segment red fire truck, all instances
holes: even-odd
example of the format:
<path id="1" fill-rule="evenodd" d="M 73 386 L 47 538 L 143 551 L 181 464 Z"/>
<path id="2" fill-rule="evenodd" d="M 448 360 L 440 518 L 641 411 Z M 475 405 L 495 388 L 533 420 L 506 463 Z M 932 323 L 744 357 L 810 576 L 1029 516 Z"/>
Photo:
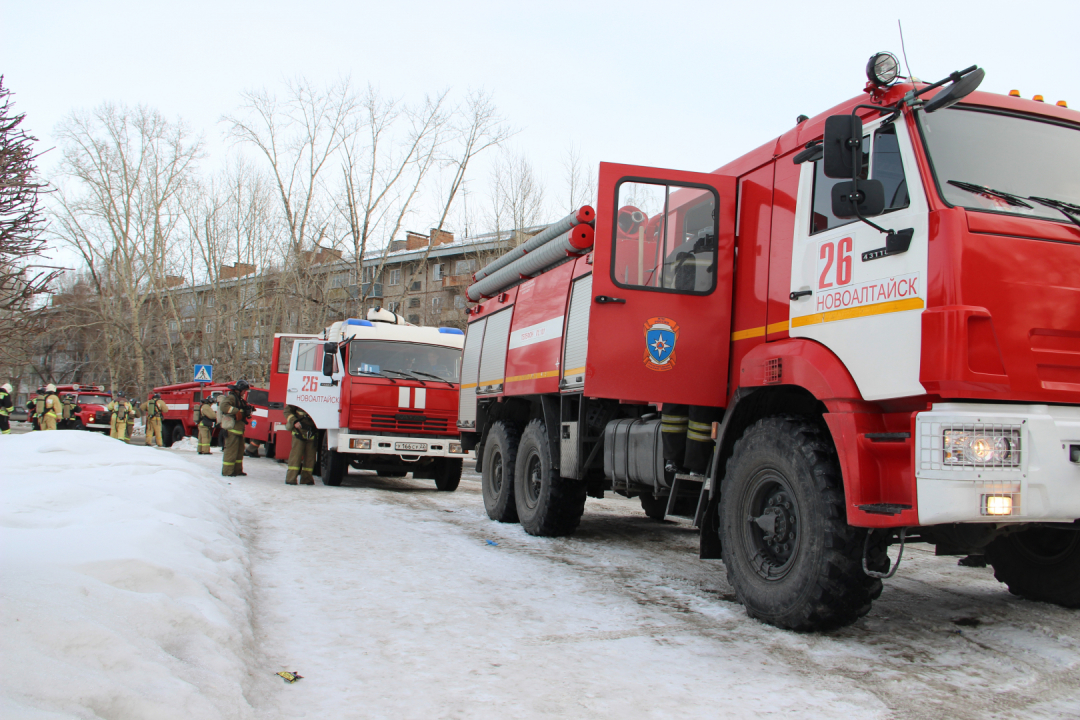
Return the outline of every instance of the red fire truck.
<path id="1" fill-rule="evenodd" d="M 1080 118 L 1080 114 L 1060 105 L 974 91 L 984 72 L 974 66 L 933 84 L 903 82 L 894 56 L 872 57 L 864 94 L 798 124 L 780 137 L 709 174 L 610 164 L 600 165 L 594 245 L 581 212 L 529 247 L 477 272 L 464 354 L 458 426 L 466 449 L 476 448 L 487 514 L 538 535 L 568 534 L 577 528 L 587 494 L 601 498 L 606 489 L 640 499 L 650 516 L 685 515 L 700 529 L 700 557 L 723 559 L 728 578 L 750 615 L 784 628 L 819 629 L 843 625 L 866 613 L 908 542 L 933 543 L 941 555 L 983 555 L 1013 594 L 1080 608 Z M 703 473 L 687 472 L 681 457 L 665 457 L 665 432 L 714 446 Z"/>
<path id="2" fill-rule="evenodd" d="M 148 401 L 157 392 L 169 408 L 162 418 L 162 431 L 163 441 L 167 448 L 187 436 L 197 436 L 197 424 L 195 418 L 195 413 L 204 397 L 213 397 L 228 392 L 230 383 L 216 384 L 189 382 L 154 388 L 147 396 Z M 245 439 L 258 441 L 262 443 L 272 442 L 270 427 L 272 423 L 269 417 L 268 390 L 260 388 L 252 387 L 247 391 L 245 398 L 254 407 L 254 412 L 245 430 Z M 272 448 L 268 448 L 267 457 L 273 456 Z M 213 436 L 217 438 L 216 428 Z"/>
<path id="3" fill-rule="evenodd" d="M 99 431 L 108 433 L 110 427 L 105 407 L 111 400 L 111 396 L 105 392 L 104 386 L 98 385 L 76 384 L 57 385 L 56 393 L 66 402 L 70 402 L 74 404 L 71 417 L 66 426 L 73 429 Z"/>
<path id="4" fill-rule="evenodd" d="M 350 467 L 377 471 L 382 476 L 401 477 L 412 471 L 413 478 L 434 479 L 438 490 L 453 491 L 459 484 L 465 452 L 458 438 L 456 419 L 460 362 L 465 333 L 455 328 L 413 326 L 392 312 L 379 308 L 370 310 L 367 319 L 349 319 L 334 323 L 320 335 L 275 335 L 271 369 L 270 398 L 276 458 L 287 458 L 291 445 L 291 432 L 284 427 L 283 407 L 290 403 L 310 414 L 320 432 L 318 471 L 325 485 L 339 486 Z"/>

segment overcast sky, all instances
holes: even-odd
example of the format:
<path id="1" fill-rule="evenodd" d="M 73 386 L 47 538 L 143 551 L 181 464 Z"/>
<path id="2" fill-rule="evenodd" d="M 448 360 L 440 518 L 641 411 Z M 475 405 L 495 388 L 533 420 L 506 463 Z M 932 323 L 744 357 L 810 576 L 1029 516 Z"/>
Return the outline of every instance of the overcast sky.
<path id="1" fill-rule="evenodd" d="M 1005 93 L 1017 87 L 1026 98 L 1038 93 L 1080 109 L 1077 50 L 1080 45 L 1080 1 L 847 3 L 843 2 L 458 2 L 206 1 L 161 2 L 6 0 L 0 6 L 0 68 L 29 129 L 48 147 L 55 145 L 53 130 L 64 114 L 108 101 L 149 105 L 204 132 L 213 158 L 224 154 L 219 117 L 236 108 L 241 90 L 277 86 L 286 78 L 302 76 L 322 84 L 344 75 L 409 101 L 449 87 L 460 96 L 472 87 L 489 89 L 506 120 L 520 130 L 510 148 L 529 157 L 553 195 L 563 187 L 562 159 L 573 142 L 592 165 L 603 160 L 708 172 L 792 127 L 798 114 L 814 115 L 861 91 L 867 57 L 879 50 L 901 51 L 896 19 L 903 21 L 907 52 L 914 74 L 928 82 L 975 63 L 988 71 L 982 90 Z M 54 150 L 41 163 L 47 174 L 60 154 Z M 473 181 L 484 183 L 486 170 L 478 165 Z"/>

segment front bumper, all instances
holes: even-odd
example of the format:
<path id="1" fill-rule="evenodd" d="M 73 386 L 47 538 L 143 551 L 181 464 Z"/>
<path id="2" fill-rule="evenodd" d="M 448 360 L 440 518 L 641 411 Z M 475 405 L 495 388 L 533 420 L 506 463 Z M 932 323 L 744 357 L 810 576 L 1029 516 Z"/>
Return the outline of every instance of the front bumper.
<path id="1" fill-rule="evenodd" d="M 352 432 L 338 431 L 335 446 L 338 452 L 365 455 L 390 455 L 399 457 L 406 461 L 414 461 L 426 457 L 440 457 L 463 458 L 472 457 L 472 453 L 463 450 L 459 438 L 447 437 L 401 436 L 378 435 Z"/>
<path id="2" fill-rule="evenodd" d="M 1072 522 L 1080 517 L 1080 463 L 1073 461 L 1080 438 L 1080 406 L 998 405 L 975 403 L 938 403 L 929 411 L 916 415 L 915 471 L 920 525 L 962 522 L 1018 523 L 1023 522 Z M 955 464 L 947 462 L 945 431 L 1019 438 L 1019 446 L 1006 462 Z"/>

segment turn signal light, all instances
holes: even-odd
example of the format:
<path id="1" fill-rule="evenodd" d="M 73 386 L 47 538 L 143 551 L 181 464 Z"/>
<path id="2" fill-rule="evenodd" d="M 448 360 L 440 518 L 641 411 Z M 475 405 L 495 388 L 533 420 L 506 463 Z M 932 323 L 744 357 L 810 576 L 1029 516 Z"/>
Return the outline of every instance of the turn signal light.
<path id="1" fill-rule="evenodd" d="M 1058 106 L 1066 108 L 1068 107 L 1066 101 L 1062 100 L 1058 100 L 1056 104 Z"/>
<path id="2" fill-rule="evenodd" d="M 1020 97 L 1020 93 L 1018 89 L 1013 89 L 1008 92 L 1010 97 Z"/>
<path id="3" fill-rule="evenodd" d="M 355 449 L 371 449 L 371 440 L 367 438 L 362 439 L 350 439 L 350 448 Z"/>
<path id="4" fill-rule="evenodd" d="M 1044 102 L 1044 98 L 1041 94 L 1037 94 L 1033 96 L 1033 100 L 1039 102 Z"/>

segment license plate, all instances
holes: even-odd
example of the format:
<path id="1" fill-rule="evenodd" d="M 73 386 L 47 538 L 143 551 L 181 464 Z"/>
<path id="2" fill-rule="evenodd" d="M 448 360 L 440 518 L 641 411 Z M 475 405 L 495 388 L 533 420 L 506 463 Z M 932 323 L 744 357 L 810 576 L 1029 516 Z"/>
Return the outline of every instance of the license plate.
<path id="1" fill-rule="evenodd" d="M 395 450 L 402 451 L 427 451 L 427 444 L 421 443 L 397 442 L 395 445 Z"/>

